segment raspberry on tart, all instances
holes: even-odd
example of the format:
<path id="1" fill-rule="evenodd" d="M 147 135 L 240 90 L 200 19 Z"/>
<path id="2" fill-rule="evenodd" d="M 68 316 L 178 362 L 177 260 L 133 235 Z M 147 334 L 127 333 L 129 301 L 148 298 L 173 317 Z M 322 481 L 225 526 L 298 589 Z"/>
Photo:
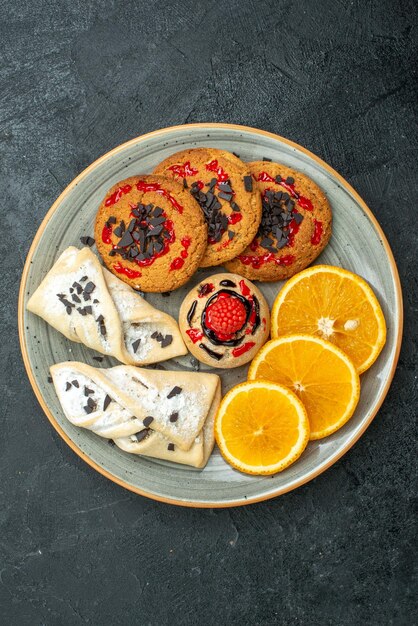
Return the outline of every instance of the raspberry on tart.
<path id="1" fill-rule="evenodd" d="M 247 312 L 245 307 L 239 299 L 226 294 L 221 293 L 215 301 L 206 308 L 206 319 L 208 327 L 214 330 L 218 336 L 222 335 L 227 337 L 239 331 L 245 324 Z"/>
<path id="2" fill-rule="evenodd" d="M 199 284 L 189 292 L 182 304 L 179 316 L 179 326 L 186 345 L 192 354 L 203 363 L 213 367 L 226 368 L 238 367 L 251 360 L 267 339 L 269 332 L 269 309 L 266 301 L 260 291 L 249 281 L 237 275 L 224 273 L 208 277 L 208 280 Z"/>

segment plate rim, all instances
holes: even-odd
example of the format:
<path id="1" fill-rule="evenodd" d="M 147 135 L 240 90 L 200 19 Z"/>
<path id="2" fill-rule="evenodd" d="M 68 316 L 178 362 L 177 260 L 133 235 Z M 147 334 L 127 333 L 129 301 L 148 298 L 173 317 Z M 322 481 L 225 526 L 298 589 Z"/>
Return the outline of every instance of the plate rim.
<path id="1" fill-rule="evenodd" d="M 175 125 L 156 130 L 140 135 L 121 144 L 110 150 L 94 161 L 77 175 L 60 194 L 45 215 L 33 239 L 26 258 L 22 273 L 18 298 L 18 330 L 20 347 L 26 372 L 33 391 L 40 405 L 49 421 L 60 436 L 75 453 L 90 466 L 108 479 L 130 491 L 153 500 L 170 504 L 193 508 L 226 508 L 246 505 L 268 500 L 289 492 L 309 482 L 324 472 L 346 454 L 360 438 L 374 419 L 387 395 L 395 373 L 401 348 L 403 329 L 403 303 L 401 283 L 397 266 L 389 243 L 384 232 L 370 208 L 350 184 L 333 168 L 315 154 L 297 143 L 275 133 L 248 126 L 225 123 L 202 122 L 196 123 Z M 26 284 L 32 258 L 48 222 L 66 195 L 91 171 L 111 156 L 140 141 L 186 128 L 225 129 L 240 131 L 248 131 L 280 141 L 304 153 L 333 175 L 338 181 L 356 200 L 372 223 L 381 240 L 392 270 L 395 287 L 395 297 L 399 311 L 396 339 L 396 347 L 393 362 L 383 388 L 378 397 L 375 408 L 353 439 L 347 442 L 338 453 L 322 466 L 287 487 L 280 487 L 267 494 L 223 502 L 215 501 L 202 502 L 186 500 L 181 500 L 152 493 L 129 484 L 99 465 L 74 443 L 57 422 L 43 398 L 32 372 L 24 332 L 24 296 L 26 289 Z"/>

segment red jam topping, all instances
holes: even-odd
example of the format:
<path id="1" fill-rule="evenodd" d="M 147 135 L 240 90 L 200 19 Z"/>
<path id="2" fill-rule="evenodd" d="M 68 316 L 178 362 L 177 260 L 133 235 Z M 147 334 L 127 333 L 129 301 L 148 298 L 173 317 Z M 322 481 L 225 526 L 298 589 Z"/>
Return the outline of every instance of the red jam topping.
<path id="1" fill-rule="evenodd" d="M 236 358 L 244 354 L 248 351 L 255 346 L 255 342 L 247 342 L 243 344 L 239 346 L 238 346 L 232 350 L 232 356 Z"/>
<path id="2" fill-rule="evenodd" d="M 240 280 L 239 284 L 240 286 L 241 294 L 246 297 L 250 295 L 250 293 L 251 293 L 249 288 L 246 284 L 244 280 Z"/>
<path id="3" fill-rule="evenodd" d="M 127 184 L 119 188 L 105 200 L 105 206 L 109 207 L 117 203 L 123 195 L 129 193 L 132 189 L 131 185 Z"/>
<path id="4" fill-rule="evenodd" d="M 313 205 L 310 199 L 302 196 L 299 196 L 297 201 L 300 207 L 304 209 L 309 211 L 313 211 Z"/>
<path id="5" fill-rule="evenodd" d="M 254 307 L 252 307 L 252 309 L 251 314 L 249 319 L 249 323 L 251 327 L 255 324 L 256 318 L 256 311 Z M 252 328 L 251 329 L 252 331 Z"/>
<path id="6" fill-rule="evenodd" d="M 295 258 L 293 255 L 288 255 L 280 257 L 276 257 L 273 253 L 267 253 L 261 256 L 241 255 L 237 258 L 245 265 L 251 265 L 254 269 L 258 269 L 266 263 L 273 262 L 277 265 L 282 266 L 290 266 L 294 262 Z"/>
<path id="7" fill-rule="evenodd" d="M 197 341 L 200 341 L 203 337 L 203 332 L 197 329 L 191 329 L 193 328 L 186 330 L 186 333 L 189 337 L 193 343 L 197 343 Z"/>
<path id="8" fill-rule="evenodd" d="M 106 244 L 110 244 L 112 243 L 111 239 L 112 231 L 112 226 L 110 225 L 106 225 L 103 227 L 102 234 L 102 242 Z"/>
<path id="9" fill-rule="evenodd" d="M 171 263 L 170 265 L 170 269 L 171 271 L 180 269 L 183 267 L 184 263 L 184 259 L 180 257 L 176 257 Z"/>
<path id="10" fill-rule="evenodd" d="M 169 167 L 168 166 L 168 170 L 172 171 L 174 175 L 183 179 L 188 177 L 192 177 L 198 174 L 198 169 L 193 167 L 189 160 L 183 164 L 175 164 Z M 205 185 L 203 181 L 199 180 L 194 182 L 198 189 L 198 190 L 202 190 Z"/>
<path id="11" fill-rule="evenodd" d="M 260 173 L 259 173 L 257 177 L 254 174 L 254 179 L 259 182 L 269 182 L 276 183 L 275 179 L 266 172 L 264 171 Z"/>
<path id="12" fill-rule="evenodd" d="M 311 238 L 311 243 L 314 245 L 318 245 L 321 241 L 323 230 L 323 223 L 314 219 L 314 232 Z"/>
<path id="13" fill-rule="evenodd" d="M 184 178 L 195 175 L 199 172 L 196 168 L 192 167 L 190 161 L 188 161 L 183 164 L 176 164 L 167 168 L 175 175 L 179 177 Z"/>
<path id="14" fill-rule="evenodd" d="M 200 298 L 204 297 L 208 295 L 214 291 L 215 287 L 212 283 L 206 283 L 202 285 L 201 285 L 198 291 L 198 297 Z"/>
<path id="15" fill-rule="evenodd" d="M 253 298 L 251 297 L 248 299 L 251 301 L 252 307 L 250 316 L 248 322 L 248 327 L 246 330 L 246 334 L 252 334 L 254 330 L 254 326 L 256 325 L 257 321 L 257 313 L 256 309 L 254 305 Z"/>
<path id="16" fill-rule="evenodd" d="M 294 183 L 290 184 L 283 179 L 279 182 L 274 178 L 264 171 L 259 173 L 255 180 L 261 182 L 269 182 L 274 183 L 281 186 L 287 190 L 292 197 L 296 199 L 300 207 L 306 210 L 311 211 L 313 210 L 313 205 L 310 199 L 300 195 L 296 189 Z"/>
<path id="17" fill-rule="evenodd" d="M 229 180 L 229 174 L 219 165 L 217 160 L 215 159 L 205 165 L 206 169 L 211 172 L 215 172 L 218 182 L 225 182 Z"/>
<path id="18" fill-rule="evenodd" d="M 143 181 L 139 181 L 136 185 L 138 191 L 149 192 L 154 192 L 166 198 L 170 203 L 180 214 L 183 213 L 183 206 L 179 204 L 175 198 L 166 190 L 158 183 L 147 182 Z"/>
<path id="19" fill-rule="evenodd" d="M 297 223 L 295 219 L 294 219 L 290 222 L 288 232 L 288 246 L 294 247 L 294 238 L 297 233 L 298 233 L 300 226 L 301 225 Z"/>
<path id="20" fill-rule="evenodd" d="M 191 237 L 185 237 L 181 239 L 181 245 L 183 246 L 183 250 L 181 251 L 180 256 L 173 259 L 170 266 L 170 271 L 178 270 L 182 268 L 184 264 L 184 259 L 188 258 L 188 249 L 191 243 Z"/>
<path id="21" fill-rule="evenodd" d="M 239 212 L 233 212 L 228 218 L 228 223 L 232 225 L 233 225 L 241 221 L 242 219 L 242 214 Z"/>
<path id="22" fill-rule="evenodd" d="M 124 266 L 120 263 L 119 262 L 115 264 L 114 263 L 113 267 L 116 272 L 124 275 L 131 279 L 139 278 L 142 275 L 141 272 L 133 270 Z"/>
<path id="23" fill-rule="evenodd" d="M 216 251 L 220 251 L 224 249 L 229 245 L 232 240 L 230 239 L 228 239 L 226 240 L 216 248 Z"/>

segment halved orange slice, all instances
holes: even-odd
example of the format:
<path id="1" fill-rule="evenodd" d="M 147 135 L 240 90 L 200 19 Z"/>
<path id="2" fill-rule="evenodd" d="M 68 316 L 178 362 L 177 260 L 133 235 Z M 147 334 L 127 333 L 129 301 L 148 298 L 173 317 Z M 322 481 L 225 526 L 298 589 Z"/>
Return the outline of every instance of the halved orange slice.
<path id="1" fill-rule="evenodd" d="M 262 382 L 242 383 L 231 389 L 224 397 L 218 410 L 215 422 L 215 434 L 218 445 L 225 460 L 238 470 L 246 473 L 267 475 L 282 471 L 299 458 L 308 443 L 309 437 L 309 423 L 305 408 L 295 394 L 283 386 L 264 381 Z"/>
<path id="2" fill-rule="evenodd" d="M 273 306 L 271 317 L 271 334 L 273 338 L 294 333 L 307 333 L 330 341 L 343 350 L 350 358 L 360 374 L 369 368 L 378 357 L 386 341 L 386 325 L 382 310 L 374 293 L 365 280 L 353 273 L 338 267 L 319 265 L 305 269 L 288 280 L 277 296 Z"/>
<path id="3" fill-rule="evenodd" d="M 334 345 L 322 339 L 308 335 L 290 335 L 272 340 L 265 344 L 251 363 L 248 374 L 248 380 L 270 381 L 283 385 L 295 392 L 306 408 L 310 424 L 310 440 L 318 439 L 328 436 L 343 426 L 353 414 L 359 399 L 360 391 L 359 376 L 352 362 L 344 352 Z"/>

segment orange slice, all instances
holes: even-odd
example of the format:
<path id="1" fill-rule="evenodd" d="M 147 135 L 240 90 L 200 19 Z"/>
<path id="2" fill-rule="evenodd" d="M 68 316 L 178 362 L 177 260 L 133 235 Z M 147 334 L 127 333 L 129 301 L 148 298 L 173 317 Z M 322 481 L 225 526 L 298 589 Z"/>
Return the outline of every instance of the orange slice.
<path id="1" fill-rule="evenodd" d="M 284 387 L 270 382 L 248 382 L 237 385 L 226 394 L 221 403 L 215 420 L 215 434 L 218 445 L 225 460 L 237 469 L 245 473 L 269 475 L 283 470 L 299 458 L 308 443 L 309 437 L 309 423 L 305 408 L 296 395 Z"/>
<path id="2" fill-rule="evenodd" d="M 357 275 L 338 267 L 320 265 L 309 268 L 295 275 L 287 282 L 279 293 L 274 303 L 271 316 L 271 333 L 273 338 L 293 333 L 306 333 L 317 336 L 332 342 L 344 351 L 350 358 L 360 374 L 368 369 L 378 357 L 386 341 L 386 325 L 382 310 L 374 293 L 366 281 Z"/>
<path id="3" fill-rule="evenodd" d="M 360 391 L 359 376 L 353 364 L 344 352 L 334 345 L 322 339 L 308 335 L 290 335 L 270 341 L 264 345 L 251 363 L 248 374 L 248 380 L 266 380 L 281 384 L 295 392 L 305 406 L 310 424 L 310 440 L 318 439 L 328 436 L 343 426 L 353 414 L 359 399 Z"/>

